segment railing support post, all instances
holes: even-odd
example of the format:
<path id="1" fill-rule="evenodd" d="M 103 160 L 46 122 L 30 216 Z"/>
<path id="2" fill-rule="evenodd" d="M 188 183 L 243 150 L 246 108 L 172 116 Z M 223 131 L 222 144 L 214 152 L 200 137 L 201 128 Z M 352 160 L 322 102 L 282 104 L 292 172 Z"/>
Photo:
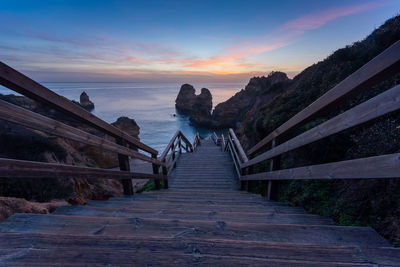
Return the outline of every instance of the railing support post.
<path id="1" fill-rule="evenodd" d="M 121 171 L 126 171 L 130 172 L 130 169 L 129 156 L 121 154 L 118 154 L 119 167 Z M 127 195 L 132 195 L 134 194 L 133 190 L 132 179 L 122 179 L 121 181 L 123 188 L 124 194 Z M 126 142 L 122 139 L 121 138 L 117 138 L 116 140 L 118 145 L 126 146 Z"/>
<path id="2" fill-rule="evenodd" d="M 270 171 L 274 171 L 279 169 L 280 167 L 280 156 L 276 157 L 275 157 L 270 160 Z M 266 195 L 268 200 L 271 200 L 272 194 L 273 194 L 272 189 L 273 191 L 274 184 L 272 180 L 268 180 L 267 190 L 267 194 Z M 273 148 L 277 145 L 276 143 L 276 139 L 273 139 L 271 144 L 271 148 Z"/>
<path id="3" fill-rule="evenodd" d="M 159 166 L 153 163 L 152 166 L 153 170 L 153 174 L 159 174 Z M 160 184 L 160 180 L 156 179 L 158 180 L 155 180 L 155 186 L 156 190 L 160 190 L 161 188 Z M 157 159 L 157 154 L 152 154 L 152 158 Z"/>
<path id="4" fill-rule="evenodd" d="M 166 166 L 162 166 L 162 171 L 163 175 L 167 175 L 168 174 L 167 172 L 167 168 Z M 168 178 L 166 179 L 164 179 L 164 189 L 168 189 Z M 162 162 L 165 163 L 166 163 L 166 162 L 165 158 Z"/>

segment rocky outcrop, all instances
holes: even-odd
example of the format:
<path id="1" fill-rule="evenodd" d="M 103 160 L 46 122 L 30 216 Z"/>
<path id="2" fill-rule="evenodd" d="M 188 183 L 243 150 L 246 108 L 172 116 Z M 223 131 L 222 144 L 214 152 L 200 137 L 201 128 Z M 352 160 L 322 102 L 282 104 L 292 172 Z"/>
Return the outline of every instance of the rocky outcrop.
<path id="1" fill-rule="evenodd" d="M 110 123 L 114 126 L 118 128 L 132 136 L 139 140 L 139 136 L 140 128 L 137 124 L 135 120 L 127 117 L 119 117 L 116 122 Z"/>
<path id="2" fill-rule="evenodd" d="M 200 94 L 196 96 L 196 91 L 192 85 L 188 84 L 182 85 L 175 102 L 175 106 L 179 114 L 190 115 L 190 121 L 197 125 L 207 122 L 211 119 L 212 101 L 212 96 L 210 92 L 207 88 L 202 88 Z"/>
<path id="3" fill-rule="evenodd" d="M 82 92 L 80 96 L 80 102 L 79 102 L 82 107 L 87 110 L 90 111 L 94 110 L 95 107 L 93 102 L 89 99 L 89 96 L 85 93 L 87 92 Z"/>
<path id="4" fill-rule="evenodd" d="M 257 110 L 260 106 L 268 104 L 273 98 L 286 90 L 286 85 L 290 80 L 284 72 L 272 72 L 266 77 L 257 77 L 251 78 L 247 86 L 239 92 L 226 101 L 217 105 L 211 115 L 210 111 L 212 106 L 211 98 L 212 99 L 211 93 L 207 89 L 203 88 L 201 94 L 196 96 L 194 87 L 187 84 L 183 84 L 176 100 L 176 107 L 180 113 L 186 114 L 190 116 L 190 120 L 194 125 L 209 128 L 222 128 L 237 127 L 245 114 L 253 110 Z"/>
<path id="5" fill-rule="evenodd" d="M 212 114 L 212 120 L 215 121 L 214 127 L 221 128 L 236 127 L 242 120 L 244 115 L 249 111 L 253 109 L 256 109 L 262 105 L 266 105 L 276 96 L 282 93 L 285 89 L 285 83 L 289 81 L 289 79 L 285 73 L 281 72 L 271 72 L 268 76 L 256 77 L 251 78 L 244 90 L 242 90 L 226 101 L 217 105 Z"/>
<path id="6" fill-rule="evenodd" d="M 15 213 L 30 213 L 47 214 L 52 212 L 58 208 L 59 206 L 68 205 L 67 201 L 59 200 L 52 201 L 50 202 L 42 203 L 26 201 L 25 199 L 17 198 L 0 197 L 0 223 Z"/>

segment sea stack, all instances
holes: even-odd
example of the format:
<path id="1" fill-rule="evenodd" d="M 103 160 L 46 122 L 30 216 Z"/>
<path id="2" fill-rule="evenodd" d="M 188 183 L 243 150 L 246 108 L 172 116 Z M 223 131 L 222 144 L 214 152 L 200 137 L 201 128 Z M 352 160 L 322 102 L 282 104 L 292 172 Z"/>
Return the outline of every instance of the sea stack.
<path id="1" fill-rule="evenodd" d="M 191 116 L 203 116 L 209 118 L 211 117 L 212 101 L 212 96 L 210 92 L 207 88 L 202 88 L 200 94 L 196 96 L 196 90 L 192 85 L 188 84 L 183 84 L 181 87 L 177 97 L 175 101 L 175 107 L 179 113 Z"/>
<path id="2" fill-rule="evenodd" d="M 89 96 L 85 93 L 87 92 L 82 92 L 82 94 L 80 96 L 80 102 L 79 104 L 85 109 L 89 111 L 95 110 L 94 109 L 95 107 L 93 102 L 89 99 Z"/>

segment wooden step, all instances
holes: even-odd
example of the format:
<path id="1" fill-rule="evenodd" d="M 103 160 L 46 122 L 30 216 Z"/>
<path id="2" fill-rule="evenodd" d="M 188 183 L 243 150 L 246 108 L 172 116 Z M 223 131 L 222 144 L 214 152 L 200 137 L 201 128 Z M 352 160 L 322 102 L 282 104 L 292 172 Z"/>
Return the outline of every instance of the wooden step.
<path id="1" fill-rule="evenodd" d="M 400 261 L 399 249 L 378 247 L 374 248 L 367 247 L 347 246 L 313 245 L 287 243 L 283 245 L 279 243 L 267 242 L 251 242 L 239 240 L 228 240 L 189 238 L 141 238 L 97 236 L 80 236 L 36 234 L 24 234 L 15 233 L 11 234 L 0 234 L 0 266 L 47 266 L 59 262 L 74 266 L 88 265 L 93 266 L 97 264 L 104 266 L 173 266 L 177 265 L 188 266 L 194 265 L 211 266 L 344 266 L 396 266 Z"/>
<path id="2" fill-rule="evenodd" d="M 375 232 L 371 227 L 351 227 L 319 225 L 309 225 L 248 223 L 219 221 L 213 222 L 197 220 L 183 220 L 128 218 L 115 218 L 53 215 L 31 214 L 15 214 L 0 225 L 0 232 L 16 233 L 40 233 L 74 235 L 95 235 L 135 237 L 158 237 L 223 239 L 257 241 L 306 244 L 343 245 L 390 247 L 389 243 Z"/>
<path id="3" fill-rule="evenodd" d="M 219 203 L 211 201 L 204 202 L 198 201 L 200 202 L 174 201 L 173 200 L 167 201 L 150 200 L 148 201 L 90 201 L 87 206 L 101 207 L 116 208 L 144 208 L 148 209 L 165 208 L 180 210 L 209 211 L 218 211 L 241 212 L 255 212 L 262 213 L 267 212 L 267 213 L 271 212 L 287 214 L 305 214 L 304 208 L 297 207 L 266 205 L 260 203 L 257 205 L 253 204 L 243 205 L 232 205 L 228 203 Z"/>
<path id="4" fill-rule="evenodd" d="M 266 223 L 273 224 L 295 224 L 318 225 L 335 225 L 331 218 L 316 215 L 300 214 L 278 214 L 274 212 L 264 213 L 215 211 L 211 209 L 208 211 L 186 210 L 181 210 L 166 208 L 155 208 L 151 209 L 139 208 L 112 208 L 104 207 L 82 206 L 64 206 L 57 209 L 53 214 L 58 215 L 86 216 L 97 217 L 109 217 L 150 218 L 173 219 L 196 220 L 219 221 L 240 222 Z"/>

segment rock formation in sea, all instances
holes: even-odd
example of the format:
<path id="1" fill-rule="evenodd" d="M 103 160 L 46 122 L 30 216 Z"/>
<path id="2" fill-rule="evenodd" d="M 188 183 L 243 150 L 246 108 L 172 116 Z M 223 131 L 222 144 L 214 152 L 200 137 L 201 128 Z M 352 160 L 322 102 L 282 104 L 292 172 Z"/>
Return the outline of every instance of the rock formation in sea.
<path id="1" fill-rule="evenodd" d="M 94 103 L 90 100 L 88 94 L 87 96 L 86 92 L 82 92 L 80 96 L 80 105 L 85 109 L 89 111 L 91 111 L 95 108 Z"/>
<path id="2" fill-rule="evenodd" d="M 90 112 L 93 111 L 95 107 L 93 102 L 90 99 L 86 92 L 82 92 L 80 96 L 80 101 L 78 102 L 74 100 L 72 100 L 72 102 L 80 106 L 86 110 Z"/>
<path id="3" fill-rule="evenodd" d="M 267 104 L 276 96 L 285 90 L 285 83 L 291 80 L 282 72 L 272 72 L 266 77 L 257 77 L 251 78 L 248 84 L 244 89 L 237 93 L 226 101 L 221 103 L 216 106 L 211 114 L 212 101 L 211 103 L 212 96 L 208 89 L 203 88 L 201 94 L 196 97 L 195 90 L 190 84 L 183 84 L 176 100 L 176 107 L 179 112 L 190 116 L 190 120 L 194 125 L 209 128 L 223 128 L 236 127 L 242 119 L 244 114 L 253 109 L 257 109 L 261 105 Z"/>
<path id="4" fill-rule="evenodd" d="M 200 94 L 196 96 L 196 90 L 192 85 L 188 84 L 181 85 L 181 87 L 175 102 L 175 106 L 178 113 L 190 116 L 190 121 L 194 124 L 198 126 L 207 126 L 210 122 L 211 118 L 212 102 L 212 96 L 210 92 L 207 88 L 202 88 Z"/>

